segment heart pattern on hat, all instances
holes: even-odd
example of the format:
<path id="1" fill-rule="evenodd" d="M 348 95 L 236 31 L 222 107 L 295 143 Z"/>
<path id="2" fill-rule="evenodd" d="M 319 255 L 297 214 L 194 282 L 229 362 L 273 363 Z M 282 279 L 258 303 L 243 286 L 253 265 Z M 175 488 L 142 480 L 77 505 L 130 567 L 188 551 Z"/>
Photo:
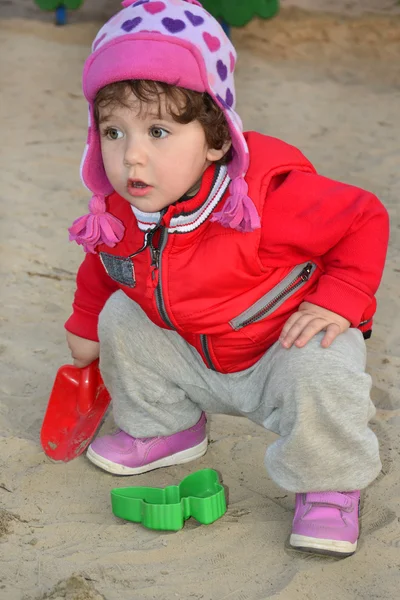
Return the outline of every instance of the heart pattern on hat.
<path id="1" fill-rule="evenodd" d="M 234 50 L 216 20 L 203 10 L 197 1 L 181 0 L 124 0 L 125 10 L 121 11 L 119 20 L 112 18 L 109 22 L 110 26 L 102 29 L 94 43 L 93 50 L 97 49 L 117 35 L 118 30 L 122 33 L 136 33 L 172 35 L 195 44 L 206 62 L 208 84 L 214 92 L 214 98 L 218 94 L 227 109 L 232 109 L 235 102 L 234 86 L 231 77 L 235 67 L 236 58 Z M 123 20 L 123 12 L 133 9 L 134 17 Z"/>
<path id="2" fill-rule="evenodd" d="M 226 66 L 223 62 L 222 60 L 218 60 L 217 63 L 217 71 L 221 81 L 225 81 L 227 79 L 228 71 L 227 67 Z"/>
<path id="3" fill-rule="evenodd" d="M 230 89 L 228 87 L 226 94 L 225 103 L 226 101 L 227 106 L 229 106 L 231 108 L 234 102 L 234 97 Z"/>
<path id="4" fill-rule="evenodd" d="M 98 39 L 97 38 L 93 44 L 93 51 L 95 51 L 97 47 L 107 36 L 106 32 L 105 34 L 104 32 Z"/>
<path id="5" fill-rule="evenodd" d="M 149 0 L 136 0 L 136 1 L 130 4 L 129 2 L 122 2 L 123 7 L 124 6 L 128 6 L 130 5 L 134 7 L 138 7 L 139 6 L 147 3 L 151 1 Z"/>
<path id="6" fill-rule="evenodd" d="M 199 26 L 204 23 L 204 18 L 193 13 L 189 11 L 184 11 L 186 16 L 193 26 L 195 27 Z"/>
<path id="7" fill-rule="evenodd" d="M 162 23 L 167 30 L 169 32 L 173 34 L 179 33 L 179 32 L 183 31 L 186 27 L 186 25 L 182 20 L 178 19 L 174 19 L 166 17 L 167 18 L 162 19 Z"/>
<path id="8" fill-rule="evenodd" d="M 203 38 L 208 48 L 211 52 L 215 52 L 219 50 L 221 46 L 221 44 L 220 40 L 216 37 L 211 35 L 207 32 L 203 32 Z"/>
<path id="9" fill-rule="evenodd" d="M 150 14 L 156 14 L 161 12 L 165 10 L 166 6 L 164 2 L 151 2 L 147 3 L 143 6 L 144 10 Z"/>
<path id="10" fill-rule="evenodd" d="M 134 18 L 126 21 L 121 25 L 121 29 L 128 33 L 135 29 L 142 21 L 142 17 L 136 17 Z"/>

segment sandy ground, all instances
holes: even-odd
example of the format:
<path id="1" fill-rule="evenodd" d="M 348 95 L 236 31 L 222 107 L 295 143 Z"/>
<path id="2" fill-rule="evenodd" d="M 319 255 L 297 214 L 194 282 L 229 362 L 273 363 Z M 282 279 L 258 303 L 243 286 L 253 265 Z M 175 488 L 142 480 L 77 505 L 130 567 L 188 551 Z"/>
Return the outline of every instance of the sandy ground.
<path id="1" fill-rule="evenodd" d="M 146 474 L 135 479 L 135 484 L 161 486 L 175 483 L 197 468 L 212 467 L 220 471 L 229 490 L 229 508 L 225 517 L 208 528 L 190 520 L 179 533 L 154 532 L 113 518 L 109 501 L 110 488 L 134 484 L 132 479 L 117 479 L 96 469 L 83 457 L 67 464 L 53 464 L 42 452 L 39 441 L 40 426 L 56 369 L 69 360 L 62 325 L 69 313 L 76 268 L 82 257 L 79 248 L 67 242 L 66 229 L 75 216 L 82 214 L 88 197 L 79 180 L 79 162 L 86 134 L 86 107 L 80 92 L 80 70 L 97 26 L 91 19 L 111 14 L 117 3 L 88 1 L 67 28 L 54 28 L 50 18 L 26 0 L 11 2 L 1 0 L 0 59 L 1 179 L 1 265 L 0 526 L 0 597 L 5 600 L 174 600 L 254 600 L 398 599 L 400 533 L 399 520 L 400 328 L 399 315 L 400 240 L 399 189 L 400 23 L 398 4 L 392 0 L 336 1 L 334 16 L 308 11 L 333 8 L 328 0 L 284 0 L 281 15 L 273 22 L 254 23 L 234 34 L 241 59 L 237 82 L 244 125 L 279 136 L 301 147 L 323 173 L 370 189 L 380 196 L 392 215 L 392 236 L 373 337 L 369 342 L 369 368 L 374 380 L 373 397 L 378 410 L 373 426 L 380 440 L 384 471 L 365 493 L 359 549 L 354 557 L 340 561 L 303 555 L 287 548 L 294 498 L 271 483 L 263 467 L 263 453 L 274 436 L 245 420 L 219 416 L 210 418 L 210 445 L 207 453 L 199 462 Z M 112 429 L 112 419 L 108 417 L 103 430 Z"/>

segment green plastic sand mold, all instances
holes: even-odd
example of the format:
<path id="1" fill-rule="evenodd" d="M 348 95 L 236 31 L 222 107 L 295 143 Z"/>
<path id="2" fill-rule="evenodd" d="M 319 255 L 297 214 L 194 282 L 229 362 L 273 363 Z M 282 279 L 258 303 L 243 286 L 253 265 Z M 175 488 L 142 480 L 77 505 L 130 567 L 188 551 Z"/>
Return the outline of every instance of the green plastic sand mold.
<path id="1" fill-rule="evenodd" d="M 184 478 L 178 486 L 168 486 L 164 488 L 138 487 L 115 488 L 111 492 L 111 501 L 113 514 L 120 518 L 141 524 L 149 529 L 179 531 L 183 527 L 185 520 L 192 517 L 202 524 L 209 524 L 222 517 L 226 510 L 225 488 L 220 484 L 218 473 L 212 469 L 202 469 Z"/>

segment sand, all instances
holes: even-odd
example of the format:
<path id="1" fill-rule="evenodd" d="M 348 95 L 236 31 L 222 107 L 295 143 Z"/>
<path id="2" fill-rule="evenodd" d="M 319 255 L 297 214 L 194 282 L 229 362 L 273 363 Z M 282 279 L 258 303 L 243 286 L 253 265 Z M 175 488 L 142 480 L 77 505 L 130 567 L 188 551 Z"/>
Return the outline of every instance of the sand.
<path id="1" fill-rule="evenodd" d="M 81 12 L 74 13 L 67 28 L 58 28 L 28 0 L 1 3 L 0 43 L 1 205 L 0 438 L 0 596 L 2 600 L 196 600 L 337 600 L 398 599 L 400 531 L 399 520 L 400 328 L 399 315 L 400 243 L 399 187 L 400 9 L 395 0 L 336 0 L 284 0 L 280 17 L 270 22 L 255 22 L 233 34 L 241 57 L 238 73 L 239 110 L 246 126 L 276 135 L 300 147 L 324 174 L 370 189 L 381 197 L 391 214 L 392 232 L 386 271 L 378 296 L 379 306 L 369 350 L 368 368 L 374 380 L 373 397 L 378 409 L 373 425 L 380 441 L 384 470 L 363 495 L 362 536 L 355 556 L 341 561 L 296 553 L 287 547 L 294 497 L 273 484 L 263 468 L 263 452 L 275 436 L 243 419 L 220 416 L 210 417 L 210 445 L 207 454 L 196 463 L 160 470 L 135 478 L 120 479 L 99 471 L 83 457 L 66 464 L 54 464 L 44 455 L 39 442 L 40 426 L 57 367 L 69 360 L 62 325 L 69 313 L 74 286 L 74 274 L 83 254 L 78 247 L 67 242 L 66 228 L 74 218 L 84 212 L 88 196 L 79 179 L 79 164 L 86 134 L 86 107 L 80 92 L 81 67 L 98 24 L 93 21 L 111 14 L 118 2 L 87 1 Z M 113 487 L 131 485 L 163 486 L 179 482 L 184 476 L 201 467 L 217 468 L 230 492 L 227 515 L 211 526 L 201 526 L 190 519 L 179 533 L 154 532 L 114 518 L 108 497 Z M 102 429 L 109 432 L 114 425 L 109 415 Z M 320 11 L 335 9 L 331 15 Z"/>

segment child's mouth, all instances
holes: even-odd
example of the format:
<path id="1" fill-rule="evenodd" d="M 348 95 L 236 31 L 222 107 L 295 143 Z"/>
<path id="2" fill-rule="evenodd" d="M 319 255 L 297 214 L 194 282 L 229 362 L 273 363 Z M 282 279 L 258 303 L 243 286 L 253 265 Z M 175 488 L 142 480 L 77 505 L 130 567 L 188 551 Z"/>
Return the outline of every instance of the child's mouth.
<path id="1" fill-rule="evenodd" d="M 128 184 L 127 188 L 128 192 L 131 196 L 142 196 L 146 194 L 150 191 L 151 187 L 146 183 L 141 180 L 136 180 L 130 179 L 129 181 L 128 179 Z"/>
<path id="2" fill-rule="evenodd" d="M 141 188 L 143 187 L 147 187 L 147 184 L 142 181 L 138 180 L 134 180 L 130 182 L 130 185 L 133 187 Z"/>

